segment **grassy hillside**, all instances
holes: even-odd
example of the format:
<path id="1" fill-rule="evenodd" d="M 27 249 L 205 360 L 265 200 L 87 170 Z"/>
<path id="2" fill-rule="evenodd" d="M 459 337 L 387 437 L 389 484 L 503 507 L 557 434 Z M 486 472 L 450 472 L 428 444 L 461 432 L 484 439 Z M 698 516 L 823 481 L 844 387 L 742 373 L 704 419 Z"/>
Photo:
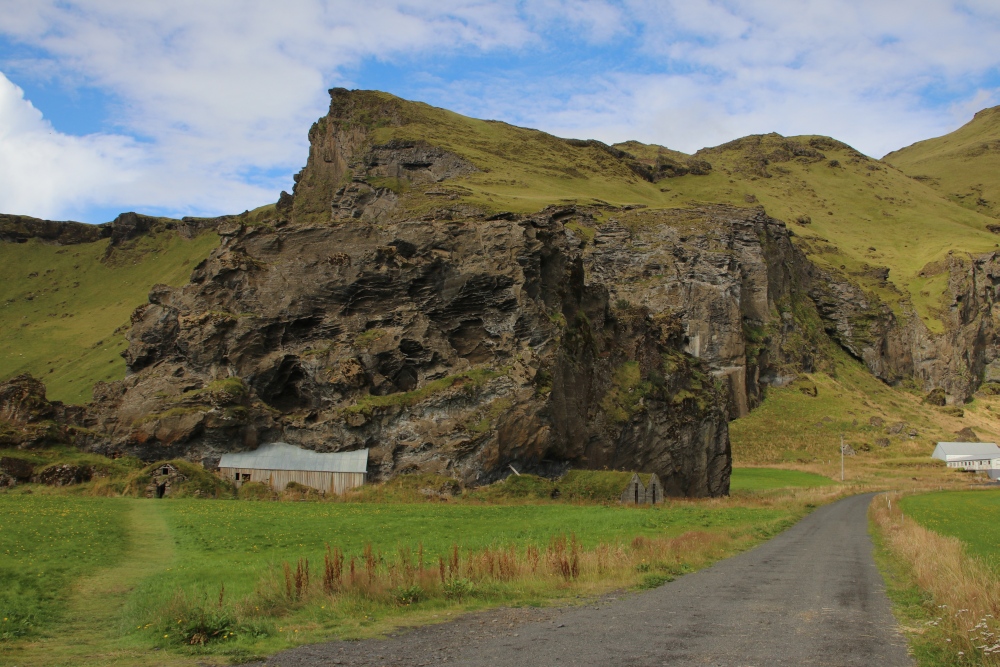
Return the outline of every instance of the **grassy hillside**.
<path id="1" fill-rule="evenodd" d="M 125 346 L 124 336 L 132 310 L 146 301 L 150 287 L 155 283 L 184 284 L 193 268 L 218 244 L 218 236 L 210 231 L 188 241 L 174 232 L 163 232 L 139 238 L 104 261 L 109 240 L 66 246 L 49 245 L 33 240 L 22 244 L 0 243 L 0 381 L 27 371 L 45 381 L 50 399 L 73 403 L 88 403 L 94 383 L 123 378 L 126 365 L 120 355 Z"/>
<path id="2" fill-rule="evenodd" d="M 769 214 L 790 223 L 796 233 L 796 241 L 817 264 L 849 275 L 902 313 L 908 309 L 900 302 L 911 302 L 932 331 L 943 330 L 938 313 L 947 306 L 941 301 L 946 282 L 942 261 L 950 251 L 981 253 L 997 248 L 1000 238 L 986 229 L 993 219 L 949 201 L 928 185 L 914 180 L 889 165 L 864 156 L 847 145 L 825 137 L 806 136 L 786 138 L 776 134 L 746 137 L 690 156 L 658 146 L 629 142 L 610 147 L 594 142 L 561 139 L 545 133 L 493 121 L 476 120 L 420 103 L 401 102 L 386 95 L 385 99 L 398 103 L 403 125 L 374 130 L 377 143 L 392 139 L 423 140 L 464 156 L 482 171 L 424 188 L 424 192 L 404 192 L 404 201 L 415 209 L 440 204 L 442 194 L 458 195 L 462 200 L 496 210 L 532 212 L 552 203 L 569 202 L 647 205 L 652 208 L 686 206 L 696 202 L 716 202 L 747 206 L 763 205 Z M 635 166 L 660 167 L 658 173 L 679 173 L 671 165 L 711 164 L 682 175 L 650 182 L 637 173 Z M 879 268 L 889 268 L 888 284 L 879 277 Z"/>
<path id="3" fill-rule="evenodd" d="M 886 155 L 884 160 L 910 176 L 926 184 L 960 206 L 1000 219 L 1000 106 L 978 112 L 972 121 L 953 132 L 938 138 L 925 140 Z"/>
<path id="4" fill-rule="evenodd" d="M 953 472 L 929 458 L 937 441 L 956 440 L 959 431 L 970 427 L 979 440 L 1000 441 L 1000 396 L 978 395 L 958 411 L 953 408 L 938 408 L 922 403 L 922 392 L 902 387 L 889 387 L 873 377 L 861 364 L 844 353 L 834 350 L 835 362 L 830 373 L 804 374 L 787 387 L 769 389 L 764 403 L 748 415 L 730 423 L 734 466 L 769 465 L 786 465 L 838 478 L 840 471 L 839 436 L 857 453 L 846 460 L 847 479 L 889 480 L 901 476 L 917 475 L 922 478 L 940 478 L 943 482 L 957 479 Z"/>

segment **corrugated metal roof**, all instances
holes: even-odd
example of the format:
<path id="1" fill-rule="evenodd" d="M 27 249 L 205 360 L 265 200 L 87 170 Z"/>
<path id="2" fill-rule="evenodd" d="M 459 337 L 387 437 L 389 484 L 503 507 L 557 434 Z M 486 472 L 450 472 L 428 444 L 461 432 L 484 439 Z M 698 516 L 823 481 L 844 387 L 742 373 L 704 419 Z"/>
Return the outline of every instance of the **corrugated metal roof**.
<path id="1" fill-rule="evenodd" d="M 996 443 L 988 442 L 939 442 L 932 455 L 934 458 L 959 457 L 963 457 L 972 459 L 977 458 L 1000 458 L 1000 448 Z"/>
<path id="2" fill-rule="evenodd" d="M 285 443 L 278 442 L 266 444 L 251 452 L 229 453 L 222 455 L 219 464 L 220 468 L 262 469 L 271 470 L 294 470 L 324 472 L 367 473 L 368 448 L 348 452 L 320 453 Z"/>

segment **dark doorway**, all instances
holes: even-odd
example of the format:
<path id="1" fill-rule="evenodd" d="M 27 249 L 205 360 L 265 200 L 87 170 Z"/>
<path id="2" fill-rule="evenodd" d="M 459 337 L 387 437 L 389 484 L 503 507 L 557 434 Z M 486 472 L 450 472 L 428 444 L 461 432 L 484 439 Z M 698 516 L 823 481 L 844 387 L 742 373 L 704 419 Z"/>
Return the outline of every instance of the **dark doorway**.
<path id="1" fill-rule="evenodd" d="M 163 498 L 166 492 L 166 483 L 157 485 L 156 491 L 156 498 Z"/>
<path id="2" fill-rule="evenodd" d="M 639 504 L 639 491 L 638 484 L 634 485 L 634 490 L 635 504 Z"/>

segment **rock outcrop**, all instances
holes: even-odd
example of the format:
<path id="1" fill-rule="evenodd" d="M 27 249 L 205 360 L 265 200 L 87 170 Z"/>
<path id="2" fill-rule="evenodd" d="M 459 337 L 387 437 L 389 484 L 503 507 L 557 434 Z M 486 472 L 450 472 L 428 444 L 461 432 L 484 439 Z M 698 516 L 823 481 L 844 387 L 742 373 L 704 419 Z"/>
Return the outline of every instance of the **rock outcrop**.
<path id="1" fill-rule="evenodd" d="M 557 207 L 526 218 L 468 216 L 434 220 L 397 219 L 377 225 L 345 221 L 225 231 L 222 247 L 194 271 L 191 283 L 181 289 L 154 287 L 149 305 L 136 312 L 126 357 L 133 375 L 95 391 L 114 448 L 146 456 L 212 459 L 222 452 L 279 438 L 324 451 L 369 446 L 375 477 L 421 470 L 451 474 L 471 483 L 493 480 L 512 463 L 527 471 L 554 472 L 569 466 L 655 469 L 669 493 L 695 495 L 726 493 L 729 472 L 728 401 L 706 365 L 684 351 L 683 325 L 674 315 L 639 305 L 613 303 L 607 284 L 586 281 L 586 262 L 578 239 L 562 221 L 588 214 Z"/>
<path id="2" fill-rule="evenodd" d="M 85 445 L 83 422 L 86 420 L 87 410 L 80 406 L 68 406 L 56 401 L 49 402 L 46 398 L 44 383 L 25 373 L 0 384 L 0 446 L 25 449 L 58 445 Z"/>
<path id="3" fill-rule="evenodd" d="M 667 494 L 699 496 L 727 494 L 731 464 L 727 422 L 759 406 L 767 389 L 830 365 L 832 346 L 839 345 L 889 384 L 913 377 L 930 389 L 942 388 L 953 403 L 970 395 L 998 357 L 992 311 L 997 292 L 997 256 L 959 258 L 926 271 L 948 271 L 950 297 L 944 334 L 934 334 L 904 305 L 901 315 L 848 278 L 811 264 L 784 224 L 757 208 L 706 205 L 660 210 L 600 204 L 550 206 L 530 215 L 496 211 L 468 203 L 451 179 L 484 172 L 469 159 L 421 140 L 385 139 L 384 128 L 406 125 L 409 112 L 402 101 L 378 93 L 333 89 L 330 112 L 310 129 L 310 154 L 291 195 L 283 192 L 270 217 L 234 216 L 213 222 L 223 241 L 183 287 L 155 286 L 132 318 L 125 380 L 96 386 L 90 413 L 82 416 L 96 451 L 133 454 L 147 460 L 185 458 L 213 465 L 221 454 L 279 439 L 325 452 L 369 447 L 371 478 L 432 471 L 475 484 L 498 479 L 510 469 L 554 475 L 570 466 L 656 472 Z M 776 153 L 753 152 L 742 168 L 763 178 L 770 162 L 823 160 L 827 144 L 785 142 Z M 598 146 L 638 178 L 651 181 L 680 174 L 662 158 L 640 162 L 618 148 Z M 127 213 L 114 222 L 112 241 L 122 244 L 157 220 Z M 708 173 L 710 163 L 689 162 L 688 173 Z M 871 279 L 885 281 L 885 268 L 867 267 Z"/>
<path id="4" fill-rule="evenodd" d="M 863 362 L 875 376 L 891 385 L 912 377 L 926 392 L 939 390 L 942 401 L 961 404 L 979 388 L 991 365 L 1000 365 L 1000 321 L 996 314 L 1000 301 L 1000 253 L 994 252 L 978 256 L 951 254 L 946 261 L 925 267 L 922 277 L 947 274 L 948 284 L 944 300 L 936 314 L 945 324 L 944 331 L 933 334 L 908 302 L 901 303 L 902 315 L 898 316 L 890 307 L 857 286 L 831 273 L 815 270 L 816 279 L 810 282 L 809 295 L 817 306 L 830 336 L 847 351 Z"/>
<path id="5" fill-rule="evenodd" d="M 30 238 L 56 245 L 71 245 L 94 242 L 104 239 L 111 239 L 108 249 L 109 254 L 116 248 L 131 240 L 154 231 L 173 230 L 185 237 L 189 238 L 206 229 L 213 229 L 234 216 L 224 216 L 217 218 L 200 218 L 186 217 L 179 220 L 148 216 L 132 212 L 119 214 L 112 222 L 95 225 L 71 221 L 53 221 L 18 215 L 0 214 L 0 242 L 13 243 L 26 243 Z"/>

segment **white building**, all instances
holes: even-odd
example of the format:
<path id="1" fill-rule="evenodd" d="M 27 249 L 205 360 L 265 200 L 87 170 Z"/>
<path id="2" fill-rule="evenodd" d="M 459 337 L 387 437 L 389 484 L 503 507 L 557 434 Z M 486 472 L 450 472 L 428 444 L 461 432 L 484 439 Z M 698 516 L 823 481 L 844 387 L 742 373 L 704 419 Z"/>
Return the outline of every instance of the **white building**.
<path id="1" fill-rule="evenodd" d="M 939 442 L 931 457 L 945 461 L 947 466 L 951 468 L 973 471 L 1000 471 L 1000 448 L 996 443 L 974 442 Z"/>

